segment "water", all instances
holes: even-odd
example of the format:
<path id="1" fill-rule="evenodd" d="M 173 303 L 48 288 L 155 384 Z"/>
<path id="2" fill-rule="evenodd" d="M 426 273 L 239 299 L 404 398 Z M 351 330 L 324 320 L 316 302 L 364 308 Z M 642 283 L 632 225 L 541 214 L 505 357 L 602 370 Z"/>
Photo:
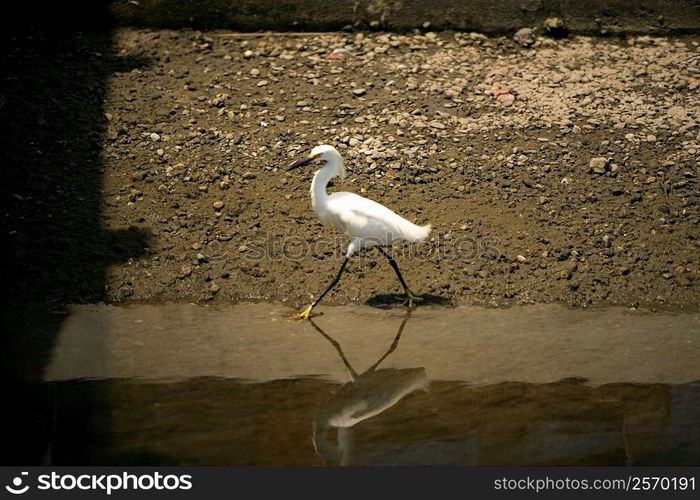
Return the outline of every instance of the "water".
<path id="1" fill-rule="evenodd" d="M 402 309 L 384 310 L 365 306 L 321 307 L 325 313 L 312 323 L 288 320 L 291 309 L 279 304 L 247 303 L 206 307 L 188 304 L 73 307 L 67 316 L 19 312 L 4 318 L 12 339 L 6 353 L 14 378 L 21 379 L 22 417 L 16 437 L 31 458 L 46 464 L 363 465 L 700 464 L 700 314 L 652 313 L 622 309 L 577 310 L 548 305 L 504 309 L 420 307 L 408 316 Z M 52 325 L 56 330 L 40 366 L 32 362 L 41 349 L 42 325 Z"/>

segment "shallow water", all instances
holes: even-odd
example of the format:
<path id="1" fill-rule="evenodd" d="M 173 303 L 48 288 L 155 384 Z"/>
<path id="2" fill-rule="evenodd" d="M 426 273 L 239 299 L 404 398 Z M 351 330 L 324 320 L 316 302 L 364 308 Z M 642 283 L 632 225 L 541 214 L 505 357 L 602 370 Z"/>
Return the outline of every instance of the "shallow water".
<path id="1" fill-rule="evenodd" d="M 189 304 L 109 306 L 101 305 L 75 306 L 61 322 L 37 381 L 24 367 L 22 356 L 30 356 L 42 321 L 13 317 L 4 318 L 14 340 L 10 346 L 14 374 L 38 395 L 33 417 L 42 430 L 33 441 L 46 464 L 404 465 L 547 464 L 700 464 L 700 314 L 651 313 L 620 308 L 581 311 L 548 304 L 505 309 L 421 307 L 409 314 L 400 309 L 385 310 L 364 306 L 320 307 L 326 313 L 310 323 L 286 319 L 292 310 L 280 304 L 246 303 L 208 307 Z"/>

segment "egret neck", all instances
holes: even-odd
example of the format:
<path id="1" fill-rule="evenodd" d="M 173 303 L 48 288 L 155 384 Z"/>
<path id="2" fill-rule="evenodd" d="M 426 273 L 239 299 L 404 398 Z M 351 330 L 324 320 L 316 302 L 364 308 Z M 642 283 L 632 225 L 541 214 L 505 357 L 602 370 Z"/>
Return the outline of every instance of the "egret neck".
<path id="1" fill-rule="evenodd" d="M 326 162 L 325 166 L 316 172 L 312 181 L 310 191 L 312 203 L 312 207 L 317 214 L 322 217 L 321 213 L 325 212 L 325 207 L 327 203 L 328 197 L 326 190 L 328 184 L 331 179 L 339 175 L 344 178 L 343 160 L 337 152 L 336 155 L 330 155 Z"/>

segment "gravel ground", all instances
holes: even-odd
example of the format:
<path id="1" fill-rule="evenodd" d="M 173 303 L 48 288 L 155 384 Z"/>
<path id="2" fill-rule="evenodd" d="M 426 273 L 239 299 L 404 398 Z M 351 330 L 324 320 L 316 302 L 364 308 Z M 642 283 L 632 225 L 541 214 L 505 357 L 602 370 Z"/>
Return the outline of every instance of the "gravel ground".
<path id="1" fill-rule="evenodd" d="M 571 305 L 616 304 L 666 309 L 697 308 L 700 304 L 700 195 L 700 37 L 604 39 L 574 37 L 557 40 L 542 37 L 527 49 L 508 38 L 465 33 L 353 33 L 256 35 L 122 29 L 114 33 L 110 48 L 114 55 L 103 96 L 104 129 L 99 138 L 101 168 L 100 221 L 107 231 L 135 231 L 148 236 L 147 248 L 109 266 L 101 298 L 110 301 L 183 299 L 201 301 L 228 301 L 252 298 L 287 300 L 299 306 L 323 288 L 334 274 L 347 241 L 333 228 L 322 226 L 311 209 L 308 190 L 313 170 L 285 172 L 284 167 L 319 143 L 333 144 L 343 153 L 350 175 L 330 189 L 354 191 L 389 206 L 416 223 L 434 225 L 430 241 L 416 248 L 398 247 L 395 252 L 412 289 L 460 303 L 495 305 L 560 301 Z M 325 299 L 329 302 L 380 300 L 400 289 L 391 269 L 375 251 L 355 258 L 341 284 Z M 119 60 L 139 63 L 119 67 Z"/>

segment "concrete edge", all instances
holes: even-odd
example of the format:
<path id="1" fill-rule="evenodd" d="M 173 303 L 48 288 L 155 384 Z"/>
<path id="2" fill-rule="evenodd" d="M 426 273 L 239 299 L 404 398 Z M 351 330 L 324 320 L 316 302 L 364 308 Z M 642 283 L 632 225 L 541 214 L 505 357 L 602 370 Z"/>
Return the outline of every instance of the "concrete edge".
<path id="1" fill-rule="evenodd" d="M 637 34 L 660 35 L 700 33 L 700 0 L 394 0 L 239 0 L 118 0 L 110 3 L 109 10 L 118 25 L 158 28 L 226 29 L 244 31 L 269 30 L 281 31 L 294 30 L 318 31 L 348 29 L 370 29 L 400 31 L 419 29 L 476 31 L 493 34 L 509 33 L 523 27 L 540 28 L 546 19 L 554 17 L 562 19 L 569 33 L 601 35 L 614 34 Z"/>

